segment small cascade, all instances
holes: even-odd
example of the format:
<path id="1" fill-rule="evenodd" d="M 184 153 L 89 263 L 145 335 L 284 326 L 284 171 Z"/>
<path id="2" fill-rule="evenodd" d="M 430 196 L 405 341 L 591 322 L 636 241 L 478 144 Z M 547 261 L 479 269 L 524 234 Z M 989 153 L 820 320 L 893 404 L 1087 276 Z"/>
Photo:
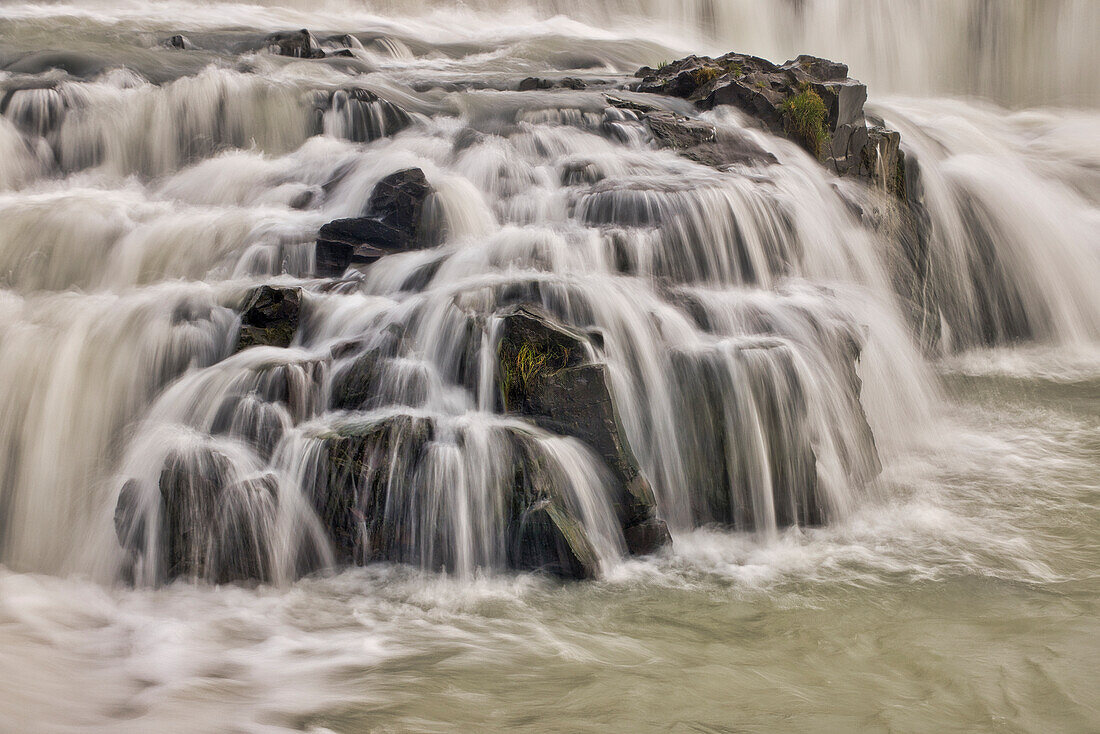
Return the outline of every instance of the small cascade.
<path id="1" fill-rule="evenodd" d="M 778 116 L 763 126 L 746 107 L 639 89 L 638 66 L 672 50 L 659 39 L 597 41 L 556 31 L 543 38 L 417 36 L 410 28 L 239 31 L 200 23 L 121 54 L 126 63 L 37 70 L 37 56 L 6 65 L 0 80 L 0 373 L 10 387 L 0 398 L 0 563 L 19 570 L 87 574 L 152 586 L 170 581 L 283 583 L 350 564 L 403 563 L 468 579 L 487 572 L 533 571 L 573 579 L 604 575 L 630 556 L 663 552 L 673 537 L 706 526 L 768 545 L 789 530 L 843 523 L 878 492 L 877 476 L 928 422 L 937 402 L 927 355 L 1027 341 L 1090 345 L 1100 337 L 1094 206 L 1100 198 L 1091 152 L 1073 153 L 1056 115 L 1004 112 L 967 103 L 885 100 L 865 126 L 862 87 L 831 62 L 799 60 L 798 74 L 834 74 L 820 90 L 855 107 L 833 115 L 829 150 L 799 142 Z M 705 24 L 722 43 L 751 13 L 757 48 L 814 50 L 815 29 L 846 3 L 642 4 L 615 13 Z M 1070 75 L 1047 95 L 1036 75 L 1010 84 L 988 68 L 952 76 L 944 84 L 1014 100 L 1093 94 L 1088 83 Z M 978 4 L 928 2 L 918 23 L 972 27 Z M 915 12 L 888 2 L 852 16 L 840 38 Z M 728 73 L 759 90 L 728 58 L 691 82 L 699 90 Z M 608 10 L 544 2 L 532 16 L 564 10 L 589 23 Z M 998 36 L 977 44 L 978 60 L 1000 57 Z M 923 79 L 883 71 L 897 87 L 923 88 Z M 866 42 L 848 39 L 858 75 Z M 1089 16 L 1075 0 L 1059 1 L 1068 15 Z M 497 9 L 476 1 L 454 17 Z M 795 71 L 768 65 L 773 79 Z"/>

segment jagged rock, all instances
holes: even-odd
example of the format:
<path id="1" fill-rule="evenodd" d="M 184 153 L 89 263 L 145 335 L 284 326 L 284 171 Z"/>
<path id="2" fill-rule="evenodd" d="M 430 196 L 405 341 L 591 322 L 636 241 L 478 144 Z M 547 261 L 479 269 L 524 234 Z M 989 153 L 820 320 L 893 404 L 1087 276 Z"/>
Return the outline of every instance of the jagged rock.
<path id="1" fill-rule="evenodd" d="M 898 164 L 904 169 L 904 162 L 890 150 L 896 133 L 868 128 L 863 109 L 867 96 L 866 86 L 850 78 L 845 64 L 805 55 L 781 65 L 750 55 L 731 53 L 717 58 L 690 56 L 657 69 L 644 67 L 636 73 L 643 78 L 637 89 L 642 92 L 680 97 L 690 100 L 700 109 L 711 109 L 720 105 L 736 106 L 776 133 L 784 135 L 797 142 L 838 174 L 862 177 L 873 183 L 894 180 L 888 188 L 895 194 L 898 188 L 896 181 L 904 180 L 904 174 L 894 174 Z M 884 176 L 880 164 L 892 165 Z"/>
<path id="2" fill-rule="evenodd" d="M 627 547 L 634 554 L 651 552 L 669 541 L 667 529 L 656 516 L 654 495 L 628 443 L 609 391 L 605 365 L 591 363 L 590 349 L 586 335 L 567 327 L 545 312 L 530 306 L 517 306 L 503 312 L 498 350 L 498 372 L 503 410 L 530 418 L 538 425 L 557 434 L 575 438 L 588 445 L 609 467 L 619 486 L 613 501 L 627 540 L 638 543 Z M 637 526 L 646 526 L 645 532 L 629 530 Z"/>
<path id="3" fill-rule="evenodd" d="M 271 52 L 279 55 L 297 58 L 314 59 L 325 58 L 325 53 L 316 39 L 308 29 L 302 29 L 297 31 L 288 31 L 272 33 L 265 38 L 265 46 Z"/>
<path id="4" fill-rule="evenodd" d="M 399 171 L 386 177 L 375 186 L 366 208 L 366 216 L 336 220 L 323 226 L 320 231 L 316 249 L 316 272 L 320 275 L 339 275 L 352 263 L 369 264 L 387 254 L 426 247 L 432 243 L 424 223 L 424 204 L 433 191 L 419 168 Z"/>
<path id="5" fill-rule="evenodd" d="M 251 291 L 245 302 L 242 315 L 242 323 L 236 351 L 259 345 L 287 347 L 292 341 L 299 322 L 302 293 L 301 288 L 276 287 L 264 285 Z"/>
<path id="6" fill-rule="evenodd" d="M 640 115 L 655 142 L 662 146 L 676 150 L 683 156 L 700 163 L 717 168 L 738 164 L 761 165 L 776 163 L 775 157 L 761 148 L 749 138 L 724 129 L 719 129 L 709 123 L 680 116 L 670 112 L 656 111 Z"/>
<path id="7" fill-rule="evenodd" d="M 584 80 L 574 77 L 565 77 L 560 80 L 560 86 L 567 89 L 576 90 L 581 90 L 586 89 L 588 85 Z"/>
<path id="8" fill-rule="evenodd" d="M 860 175 L 881 189 L 903 200 L 908 200 L 906 181 L 906 167 L 905 154 L 900 150 L 901 133 L 876 125 L 867 129 L 868 138 L 867 143 L 859 150 L 860 160 Z"/>
<path id="9" fill-rule="evenodd" d="M 163 45 L 169 48 L 184 50 L 191 50 L 195 48 L 193 43 L 188 37 L 178 34 L 170 37 L 163 42 Z"/>

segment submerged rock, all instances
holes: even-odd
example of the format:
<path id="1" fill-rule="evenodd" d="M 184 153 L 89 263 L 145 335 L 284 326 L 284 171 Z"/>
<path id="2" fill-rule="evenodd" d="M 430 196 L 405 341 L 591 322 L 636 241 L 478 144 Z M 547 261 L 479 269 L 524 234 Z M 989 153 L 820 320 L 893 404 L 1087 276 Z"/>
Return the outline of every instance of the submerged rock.
<path id="1" fill-rule="evenodd" d="M 330 115 L 332 120 L 331 133 L 353 142 L 370 142 L 400 132 L 412 124 L 412 119 L 407 111 L 394 103 L 381 99 L 376 93 L 364 88 L 354 87 L 334 91 L 326 96 L 320 106 L 321 111 Z"/>
<path id="2" fill-rule="evenodd" d="M 202 446 L 171 453 L 166 459 L 154 492 L 150 494 L 138 481 L 131 480 L 124 484 L 117 500 L 114 521 L 120 543 L 135 559 L 143 557 L 152 549 L 159 564 L 158 579 L 191 578 L 219 583 L 254 580 L 266 581 L 271 579 L 270 529 L 274 524 L 278 501 L 277 481 L 274 475 L 266 474 L 248 478 L 235 478 L 230 457 L 213 448 Z M 158 522 L 154 536 L 148 537 L 152 522 Z"/>
<path id="3" fill-rule="evenodd" d="M 656 516 L 656 504 L 651 486 L 642 473 L 626 437 L 611 397 L 605 365 L 593 363 L 588 337 L 566 326 L 547 313 L 531 306 L 517 306 L 502 314 L 501 335 L 497 353 L 500 392 L 504 411 L 530 417 L 537 425 L 558 434 L 578 439 L 592 449 L 611 471 L 618 485 L 613 501 L 631 553 L 640 554 L 652 552 L 670 540 L 667 529 Z"/>
<path id="4" fill-rule="evenodd" d="M 321 227 L 316 248 L 316 271 L 318 275 L 339 275 L 352 263 L 369 264 L 388 254 L 427 247 L 433 243 L 428 228 L 424 226 L 424 204 L 433 191 L 419 167 L 396 172 L 381 180 L 375 187 L 366 207 L 365 216 L 335 220 Z"/>
<path id="5" fill-rule="evenodd" d="M 290 345 L 299 324 L 302 293 L 301 288 L 278 287 L 263 285 L 251 291 L 246 300 L 243 309 L 241 326 L 236 351 L 259 345 L 286 347 Z"/>

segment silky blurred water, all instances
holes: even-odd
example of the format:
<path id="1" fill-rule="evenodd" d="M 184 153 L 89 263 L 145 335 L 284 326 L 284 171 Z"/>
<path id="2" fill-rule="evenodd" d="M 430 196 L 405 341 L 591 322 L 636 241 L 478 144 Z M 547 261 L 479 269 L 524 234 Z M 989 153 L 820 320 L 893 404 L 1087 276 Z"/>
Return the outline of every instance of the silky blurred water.
<path id="1" fill-rule="evenodd" d="M 1100 150 L 1094 2 L 693 2 L 474 4 L 0 3 L 0 81 L 57 82 L 45 95 L 81 110 L 46 135 L 20 128 L 11 110 L 0 119 L 0 732 L 540 731 L 1100 732 L 1100 333 Z M 566 300 L 607 330 L 610 371 L 626 428 L 674 526 L 674 546 L 653 558 L 620 560 L 608 549 L 599 580 L 568 584 L 466 564 L 452 576 L 384 563 L 255 585 L 123 583 L 112 517 L 120 477 L 159 471 L 161 454 L 174 441 L 202 442 L 213 399 L 268 363 L 306 371 L 319 354 L 395 315 L 418 313 L 423 353 L 401 366 L 428 379 L 421 411 L 462 430 L 491 426 L 485 397 L 448 384 L 448 337 L 457 329 L 452 303 L 473 304 L 498 285 L 531 281 Z M 627 197 L 609 185 L 588 190 L 560 183 L 560 161 L 591 164 L 636 201 L 685 215 L 711 258 L 675 282 L 674 296 L 694 298 L 735 333 L 746 305 L 773 316 L 816 371 L 808 399 L 822 433 L 850 439 L 825 358 L 800 313 L 820 314 L 866 331 L 862 397 L 885 467 L 870 486 L 830 485 L 838 519 L 826 527 L 759 534 L 690 526 L 683 516 L 683 421 L 666 409 L 675 386 L 664 352 L 704 341 L 668 303 L 666 266 L 682 255 L 647 231 L 629 242 L 645 254 L 634 278 L 614 273 L 595 225 Z M 835 56 L 871 86 L 870 110 L 898 129 L 922 165 L 947 320 L 938 352 L 923 356 L 895 299 L 889 250 L 879 234 L 847 213 L 856 186 L 835 180 L 788 142 L 750 131 L 783 165 L 729 176 L 599 131 L 599 93 L 516 93 L 425 84 L 508 86 L 546 70 L 614 80 L 685 52 L 735 49 L 783 59 L 805 51 Z M 256 283 L 308 284 L 308 245 L 321 223 L 353 213 L 382 175 L 420 165 L 437 190 L 449 230 L 439 274 L 425 293 L 409 295 L 400 285 L 436 254 L 416 253 L 379 262 L 352 293 L 307 292 L 310 335 L 291 349 L 227 355 L 237 319 L 229 305 Z M 365 145 L 312 132 L 310 94 L 363 81 L 419 116 L 410 131 Z M 302 27 L 383 35 L 348 66 L 236 52 L 233 45 L 268 31 Z M 1015 285 L 1035 338 L 994 348 L 976 346 L 975 292 L 994 275 Z M 767 270 L 750 286 L 734 271 L 729 221 L 762 264 L 781 210 L 801 253 L 794 273 Z M 289 493 L 312 435 L 339 420 L 305 394 L 276 468 Z M 1003 272 L 976 272 L 964 215 L 974 205 L 989 219 Z M 76 53 L 74 75 L 35 70 L 42 50 Z M 157 46 L 171 33 L 188 32 L 203 48 L 183 55 Z M 458 136 L 466 124 L 504 132 L 472 144 Z M 321 208 L 294 206 L 304 195 L 316 196 L 340 172 Z M 568 445 L 551 445 L 585 474 L 588 461 Z M 266 461 L 234 443 L 242 472 Z M 721 111 L 708 119 L 741 131 L 744 119 Z M 579 476 L 575 491 L 594 498 L 599 481 Z"/>

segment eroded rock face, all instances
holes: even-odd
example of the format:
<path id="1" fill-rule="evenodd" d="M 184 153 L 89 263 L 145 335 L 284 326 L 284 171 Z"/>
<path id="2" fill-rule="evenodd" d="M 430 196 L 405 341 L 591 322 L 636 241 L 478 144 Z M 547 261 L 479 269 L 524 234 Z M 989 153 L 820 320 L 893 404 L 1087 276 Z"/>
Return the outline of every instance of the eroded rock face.
<path id="1" fill-rule="evenodd" d="M 301 289 L 263 285 L 251 291 L 245 302 L 242 315 L 242 323 L 236 351 L 259 345 L 286 347 L 290 345 L 299 324 L 302 293 Z"/>
<path id="2" fill-rule="evenodd" d="M 780 65 L 750 55 L 731 53 L 717 58 L 690 56 L 657 69 L 643 67 L 636 74 L 643 79 L 636 89 L 641 92 L 679 97 L 692 101 L 699 109 L 711 109 L 720 105 L 735 106 L 761 122 L 767 128 L 792 139 L 840 175 L 859 176 L 902 197 L 898 183 L 904 179 L 904 159 L 896 148 L 891 149 L 888 132 L 868 127 L 863 109 L 867 96 L 866 86 L 849 78 L 846 64 L 804 55 Z"/>
<path id="3" fill-rule="evenodd" d="M 365 216 L 335 220 L 323 226 L 320 231 L 316 251 L 316 270 L 319 275 L 339 275 L 352 263 L 369 264 L 388 254 L 431 246 L 432 242 L 424 222 L 425 203 L 433 191 L 420 168 L 413 168 L 396 172 L 386 177 L 376 185 L 365 209 Z"/>
<path id="4" fill-rule="evenodd" d="M 503 410 L 532 419 L 537 425 L 558 434 L 578 439 L 592 449 L 611 471 L 619 487 L 613 500 L 631 553 L 642 554 L 651 552 L 670 541 L 665 524 L 656 517 L 656 506 L 652 488 L 642 473 L 628 442 L 611 398 L 605 366 L 592 362 L 592 352 L 586 336 L 564 325 L 538 308 L 518 305 L 503 314 L 498 356 L 498 371 Z"/>

